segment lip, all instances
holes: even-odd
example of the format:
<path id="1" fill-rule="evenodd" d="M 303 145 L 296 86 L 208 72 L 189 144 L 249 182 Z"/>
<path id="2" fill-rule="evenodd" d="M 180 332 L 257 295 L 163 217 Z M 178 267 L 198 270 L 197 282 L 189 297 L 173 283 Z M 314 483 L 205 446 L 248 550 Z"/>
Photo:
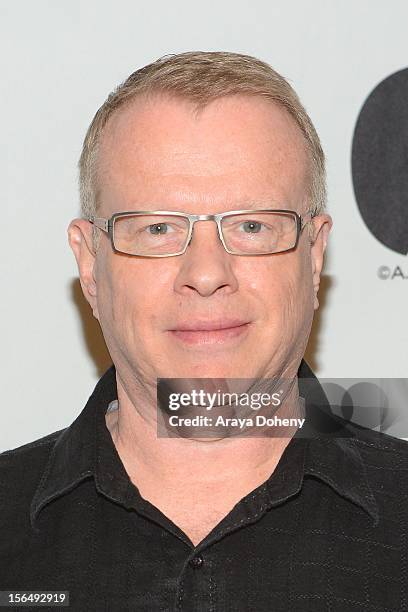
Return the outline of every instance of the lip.
<path id="1" fill-rule="evenodd" d="M 247 321 L 235 319 L 219 319 L 217 320 L 201 320 L 184 322 L 179 324 L 174 328 L 169 331 L 218 331 L 226 329 L 230 329 L 244 325 L 249 323 Z"/>
<path id="2" fill-rule="evenodd" d="M 175 328 L 169 330 L 172 336 L 189 345 L 198 345 L 221 344 L 240 337 L 247 332 L 250 322 L 239 320 L 214 320 L 210 321 L 206 320 L 182 323 Z"/>

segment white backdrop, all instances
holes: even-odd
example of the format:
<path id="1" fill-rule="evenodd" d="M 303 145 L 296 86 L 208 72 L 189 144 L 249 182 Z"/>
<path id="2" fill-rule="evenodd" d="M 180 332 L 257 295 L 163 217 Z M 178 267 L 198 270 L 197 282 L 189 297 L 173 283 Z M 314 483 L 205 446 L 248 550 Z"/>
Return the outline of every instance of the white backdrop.
<path id="1" fill-rule="evenodd" d="M 252 54 L 268 62 L 292 82 L 318 129 L 328 161 L 329 211 L 335 220 L 325 272 L 324 308 L 320 313 L 308 358 L 318 375 L 326 377 L 408 377 L 407 278 L 380 279 L 377 273 L 379 266 L 399 267 L 408 278 L 408 258 L 382 245 L 369 231 L 360 215 L 354 195 L 350 167 L 352 137 L 356 120 L 366 97 L 385 77 L 408 66 L 408 3 L 404 0 L 294 1 L 269 0 L 208 2 L 153 2 L 80 0 L 0 0 L 1 111 L 1 283 L 1 413 L 0 452 L 69 425 L 83 407 L 99 375 L 110 362 L 101 341 L 86 342 L 96 333 L 96 325 L 78 290 L 76 263 L 66 241 L 66 226 L 78 214 L 77 163 L 84 134 L 93 115 L 108 93 L 129 73 L 164 54 L 193 50 L 228 50 Z"/>

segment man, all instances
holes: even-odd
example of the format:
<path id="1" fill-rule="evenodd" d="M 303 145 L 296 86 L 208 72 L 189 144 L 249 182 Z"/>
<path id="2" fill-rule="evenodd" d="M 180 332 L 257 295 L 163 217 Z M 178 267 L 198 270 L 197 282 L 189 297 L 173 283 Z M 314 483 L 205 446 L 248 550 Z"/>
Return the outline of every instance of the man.
<path id="1" fill-rule="evenodd" d="M 316 309 L 324 253 L 332 221 L 325 211 L 324 157 L 314 127 L 289 84 L 266 64 L 252 57 L 229 53 L 188 53 L 162 58 L 131 75 L 99 109 L 88 131 L 80 160 L 82 216 L 69 225 L 69 240 L 77 261 L 83 292 L 101 326 L 114 365 L 99 382 L 85 409 L 69 428 L 0 456 L 1 507 L 0 582 L 1 590 L 66 591 L 73 610 L 200 610 L 313 610 L 405 610 L 406 507 L 403 503 L 408 463 L 406 443 L 343 423 L 341 432 L 299 436 L 293 428 L 275 436 L 264 428 L 261 435 L 158 435 L 158 423 L 169 415 L 156 401 L 158 379 L 220 382 L 231 380 L 286 381 L 283 416 L 299 405 L 301 379 L 313 376 L 302 360 Z"/>

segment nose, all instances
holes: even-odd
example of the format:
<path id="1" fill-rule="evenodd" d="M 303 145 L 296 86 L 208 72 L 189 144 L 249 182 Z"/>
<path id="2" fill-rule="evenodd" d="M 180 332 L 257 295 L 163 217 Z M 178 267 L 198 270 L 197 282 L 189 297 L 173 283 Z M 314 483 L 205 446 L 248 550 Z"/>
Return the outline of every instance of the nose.
<path id="1" fill-rule="evenodd" d="M 236 291 L 238 287 L 238 282 L 233 270 L 233 261 L 234 256 L 227 253 L 224 248 L 219 237 L 215 221 L 197 221 L 194 225 L 192 237 L 185 253 L 179 257 L 180 267 L 175 282 L 175 291 L 184 295 L 196 293 L 203 297 L 208 297 L 216 293 L 230 294 Z"/>

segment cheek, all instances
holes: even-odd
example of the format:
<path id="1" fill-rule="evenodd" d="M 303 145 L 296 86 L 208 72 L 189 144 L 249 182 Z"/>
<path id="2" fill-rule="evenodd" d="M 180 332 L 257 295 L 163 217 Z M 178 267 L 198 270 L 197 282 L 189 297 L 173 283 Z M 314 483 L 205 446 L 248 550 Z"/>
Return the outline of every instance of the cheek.
<path id="1" fill-rule="evenodd" d="M 255 262 L 249 262 L 241 277 L 245 277 L 248 290 L 256 300 L 262 311 L 262 318 L 271 334 L 297 335 L 301 328 L 307 328 L 310 324 L 313 312 L 313 291 L 310 256 L 307 249 L 298 251 Z"/>
<path id="2" fill-rule="evenodd" d="M 139 336 L 143 336 L 143 330 L 149 328 L 157 317 L 157 313 L 165 295 L 165 287 L 170 281 L 164 273 L 158 274 L 157 261 L 151 262 L 114 255 L 113 257 L 106 257 L 99 267 L 99 272 L 97 276 L 98 298 L 98 307 L 101 317 L 101 325 L 114 329 L 116 335 L 121 330 L 125 333 Z"/>
<path id="3" fill-rule="evenodd" d="M 286 315 L 293 323 L 293 328 L 294 332 L 303 329 L 307 330 L 310 327 L 314 311 L 314 298 L 312 272 L 310 252 L 304 248 L 303 253 L 300 249 L 296 260 L 296 264 L 291 267 L 291 272 L 288 276 L 288 285 L 287 289 L 288 301 L 288 307 Z"/>
<path id="4" fill-rule="evenodd" d="M 240 270 L 239 275 L 249 290 L 264 302 L 266 306 L 270 305 L 277 308 L 289 302 L 293 305 L 300 301 L 304 302 L 312 291 L 311 261 L 308 252 L 300 252 L 296 252 L 280 255 L 272 256 L 268 259 L 245 262 L 245 266 Z"/>

